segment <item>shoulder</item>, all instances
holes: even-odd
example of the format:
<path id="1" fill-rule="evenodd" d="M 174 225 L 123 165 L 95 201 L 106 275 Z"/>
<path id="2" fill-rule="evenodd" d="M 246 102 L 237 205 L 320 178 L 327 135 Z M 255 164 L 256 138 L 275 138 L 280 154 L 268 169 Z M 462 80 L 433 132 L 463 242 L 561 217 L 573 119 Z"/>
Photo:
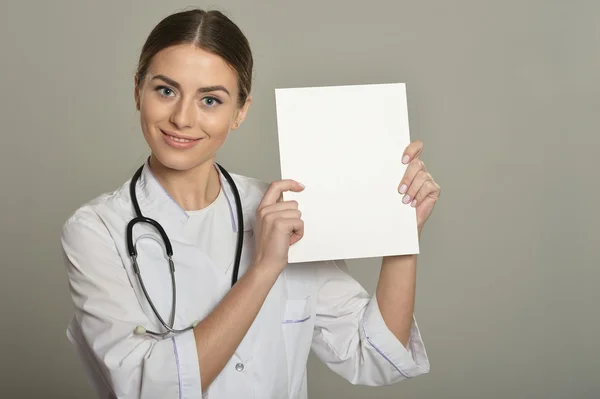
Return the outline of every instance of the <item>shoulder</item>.
<path id="1" fill-rule="evenodd" d="M 111 192 L 105 192 L 87 201 L 74 210 L 67 218 L 63 224 L 61 237 L 63 245 L 73 242 L 81 240 L 82 237 L 89 237 L 89 232 L 100 238 L 111 240 L 111 236 L 109 226 L 113 224 L 115 220 L 125 220 L 132 213 L 127 189 L 129 184 L 129 181 Z"/>
<path id="2" fill-rule="evenodd" d="M 128 277 L 122 273 L 124 265 L 124 239 L 127 223 L 133 212 L 128 211 L 125 204 L 127 200 L 122 188 L 101 194 L 81 205 L 63 223 L 59 241 L 63 259 L 63 264 L 66 268 L 73 293 L 80 299 L 85 299 L 87 294 L 94 288 L 105 289 L 110 284 L 117 281 L 121 284 L 128 284 Z"/>

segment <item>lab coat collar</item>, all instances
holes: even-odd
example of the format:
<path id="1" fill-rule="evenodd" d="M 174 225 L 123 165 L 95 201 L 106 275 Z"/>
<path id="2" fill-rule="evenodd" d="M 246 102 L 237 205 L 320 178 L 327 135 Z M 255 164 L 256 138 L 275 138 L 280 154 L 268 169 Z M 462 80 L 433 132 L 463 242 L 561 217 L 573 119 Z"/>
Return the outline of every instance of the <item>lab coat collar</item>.
<path id="1" fill-rule="evenodd" d="M 170 227 L 179 231 L 189 218 L 187 212 L 169 195 L 156 178 L 150 168 L 148 158 L 145 163 L 139 180 L 136 186 L 137 196 L 141 211 L 143 215 L 154 219 L 166 228 Z M 238 228 L 236 207 L 234 194 L 229 183 L 219 168 L 215 165 L 218 172 L 223 190 L 230 210 L 232 231 L 237 232 Z M 240 195 L 243 210 L 244 222 L 244 231 L 252 230 L 251 222 L 245 202 L 245 188 L 236 175 L 231 174 Z"/>

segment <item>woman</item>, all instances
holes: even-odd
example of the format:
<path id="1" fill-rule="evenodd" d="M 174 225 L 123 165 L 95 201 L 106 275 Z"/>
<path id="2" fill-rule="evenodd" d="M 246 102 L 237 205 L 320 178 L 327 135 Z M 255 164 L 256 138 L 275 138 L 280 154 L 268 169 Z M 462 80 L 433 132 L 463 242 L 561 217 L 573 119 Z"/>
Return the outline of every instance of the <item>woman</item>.
<path id="1" fill-rule="evenodd" d="M 303 191 L 301 183 L 286 179 L 267 185 L 253 179 L 228 173 L 215 163 L 215 156 L 231 129 L 237 129 L 246 117 L 251 101 L 252 56 L 247 40 L 235 24 L 219 12 L 195 10 L 170 15 L 154 28 L 143 47 L 135 80 L 135 99 L 144 135 L 152 154 L 136 176 L 112 193 L 104 194 L 79 208 L 64 225 L 62 240 L 75 314 L 68 328 L 69 339 L 75 344 L 99 397 L 140 398 L 307 398 L 306 363 L 310 349 L 335 372 L 354 384 L 379 385 L 389 384 L 428 372 L 429 364 L 413 314 L 417 256 L 384 257 L 376 295 L 370 296 L 348 273 L 343 261 L 317 262 L 287 265 L 288 247 L 302 238 L 303 224 L 296 202 L 279 200 L 283 191 Z M 399 200 L 416 207 L 419 234 L 439 195 L 439 188 L 419 159 L 423 144 L 413 141 L 402 156 L 408 167 L 399 184 Z M 141 215 L 159 222 L 170 241 L 176 273 L 176 311 L 174 315 L 169 256 L 159 229 L 149 223 L 138 222 L 128 231 L 129 221 Z M 238 195 L 243 208 L 236 214 Z M 171 327 L 179 332 L 160 335 Z M 239 273 L 239 279 L 231 286 L 232 276 Z M 241 236 L 241 253 L 235 252 Z"/>

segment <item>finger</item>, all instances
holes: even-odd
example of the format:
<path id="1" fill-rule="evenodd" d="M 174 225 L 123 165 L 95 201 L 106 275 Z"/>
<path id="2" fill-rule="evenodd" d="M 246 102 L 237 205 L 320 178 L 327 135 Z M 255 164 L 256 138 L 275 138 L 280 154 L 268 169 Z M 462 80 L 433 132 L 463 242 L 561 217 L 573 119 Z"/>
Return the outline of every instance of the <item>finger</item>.
<path id="1" fill-rule="evenodd" d="M 403 154 L 402 161 L 403 164 L 407 164 L 413 160 L 419 157 L 423 150 L 424 146 L 423 142 L 419 140 L 415 140 L 409 144 L 406 148 Z"/>
<path id="2" fill-rule="evenodd" d="M 259 203 L 259 208 L 276 203 L 285 191 L 301 192 L 304 188 L 300 183 L 290 179 L 286 179 L 278 181 L 272 182 L 269 187 L 266 191 L 260 204 Z"/>
<path id="3" fill-rule="evenodd" d="M 294 231 L 294 233 L 290 238 L 290 246 L 293 245 L 302 239 L 302 238 L 304 234 L 303 226 L 300 230 Z"/>
<path id="4" fill-rule="evenodd" d="M 431 177 L 428 172 L 423 169 L 418 171 L 415 177 L 409 187 L 405 195 L 402 200 L 403 203 L 407 204 L 411 203 L 414 199 L 416 195 L 422 187 L 426 181 L 431 180 Z"/>
<path id="5" fill-rule="evenodd" d="M 264 218 L 267 214 L 284 210 L 291 209 L 298 209 L 298 202 L 294 200 L 284 201 L 262 207 L 257 210 L 257 216 L 260 218 Z"/>
<path id="6" fill-rule="evenodd" d="M 279 218 L 274 221 L 275 226 L 278 230 L 286 233 L 292 238 L 296 237 L 302 237 L 304 234 L 304 223 L 302 219 L 296 218 Z M 296 241 L 299 239 L 297 238 Z"/>
<path id="7" fill-rule="evenodd" d="M 440 190 L 439 185 L 432 180 L 427 180 L 420 189 L 415 196 L 410 206 L 416 206 L 422 202 L 425 199 L 430 196 L 435 198 L 435 197 L 439 196 Z"/>
<path id="8" fill-rule="evenodd" d="M 420 170 L 426 170 L 424 163 L 418 158 L 412 160 L 406 169 L 405 173 L 398 188 L 398 190 L 401 194 L 405 194 L 410 186 L 414 178 Z"/>
<path id="9" fill-rule="evenodd" d="M 282 210 L 274 212 L 269 213 L 264 216 L 263 220 L 267 225 L 271 224 L 273 225 L 277 225 L 279 219 L 300 219 L 302 215 L 300 211 L 296 209 L 285 209 L 287 210 Z"/>
<path id="10" fill-rule="evenodd" d="M 297 220 L 293 226 L 293 232 L 291 236 L 290 237 L 290 246 L 301 240 L 304 235 L 304 222 L 301 220 Z"/>

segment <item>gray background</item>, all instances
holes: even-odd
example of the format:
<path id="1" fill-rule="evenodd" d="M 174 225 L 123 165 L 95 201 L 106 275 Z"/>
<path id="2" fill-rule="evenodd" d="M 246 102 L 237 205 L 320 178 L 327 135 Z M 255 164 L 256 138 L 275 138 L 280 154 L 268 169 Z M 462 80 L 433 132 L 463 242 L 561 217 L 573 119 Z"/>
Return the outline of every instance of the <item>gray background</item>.
<path id="1" fill-rule="evenodd" d="M 231 170 L 268 181 L 280 178 L 273 89 L 280 87 L 397 82 L 407 83 L 411 134 L 425 142 L 424 160 L 444 191 L 434 214 L 425 228 L 420 259 L 416 310 L 432 366 L 429 374 L 389 388 L 351 387 L 312 358 L 309 365 L 310 398 L 600 398 L 600 348 L 598 218 L 596 204 L 600 194 L 597 163 L 600 105 L 600 1 L 418 1 L 374 0 L 363 2 L 306 0 L 302 2 L 229 0 L 216 3 L 132 0 L 128 1 L 3 1 L 0 10 L 1 86 L 0 121 L 3 132 L 1 148 L 0 247 L 2 256 L 0 358 L 2 398 L 86 398 L 91 392 L 64 333 L 71 311 L 58 237 L 63 221 L 82 203 L 125 182 L 149 153 L 139 128 L 133 97 L 133 75 L 139 51 L 150 29 L 165 15 L 189 6 L 209 6 L 226 12 L 245 31 L 254 49 L 256 68 L 251 112 L 243 128 L 231 136 L 218 159 Z M 351 261 L 351 272 L 371 291 L 376 286 L 378 259 Z"/>

